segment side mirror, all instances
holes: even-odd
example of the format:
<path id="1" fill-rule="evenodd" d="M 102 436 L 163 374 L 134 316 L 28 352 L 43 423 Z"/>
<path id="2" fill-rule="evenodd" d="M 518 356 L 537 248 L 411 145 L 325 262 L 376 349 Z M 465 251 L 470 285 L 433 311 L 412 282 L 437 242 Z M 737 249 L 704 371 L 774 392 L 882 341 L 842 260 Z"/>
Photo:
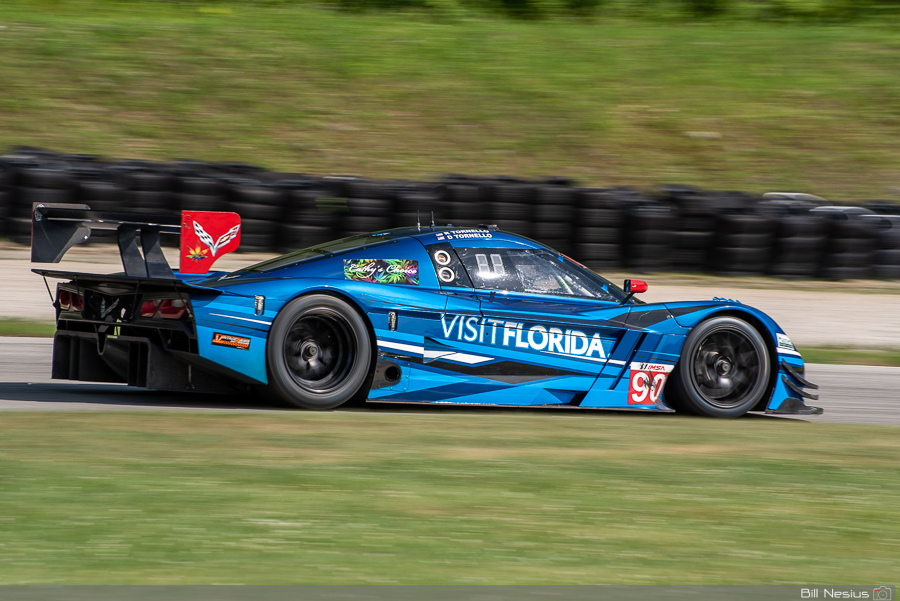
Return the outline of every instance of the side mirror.
<path id="1" fill-rule="evenodd" d="M 630 295 L 640 293 L 646 292 L 648 289 L 648 285 L 646 282 L 639 280 L 632 280 L 624 280 L 624 291 Z"/>

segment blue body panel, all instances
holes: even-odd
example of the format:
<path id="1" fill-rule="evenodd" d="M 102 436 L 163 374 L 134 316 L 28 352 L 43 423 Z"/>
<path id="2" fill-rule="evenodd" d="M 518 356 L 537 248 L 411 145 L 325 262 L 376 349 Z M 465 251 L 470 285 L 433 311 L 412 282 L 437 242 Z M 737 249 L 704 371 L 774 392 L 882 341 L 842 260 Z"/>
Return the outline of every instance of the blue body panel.
<path id="1" fill-rule="evenodd" d="M 766 405 L 774 410 L 791 394 L 782 381 L 781 359 L 800 369 L 804 363 L 779 326 L 763 312 L 735 301 L 720 299 L 693 302 L 637 304 L 568 297 L 484 290 L 460 285 L 443 285 L 429 250 L 445 244 L 453 248 L 543 249 L 542 244 L 507 233 L 482 229 L 438 228 L 426 231 L 391 231 L 373 243 L 319 257 L 305 258 L 266 270 L 216 274 L 204 280 L 190 279 L 200 355 L 255 382 L 266 384 L 266 347 L 269 330 L 283 306 L 301 295 L 316 293 L 339 295 L 357 306 L 372 326 L 379 361 L 395 362 L 401 369 L 400 381 L 371 389 L 371 401 L 532 406 L 572 406 L 666 412 L 664 381 L 655 397 L 635 396 L 635 382 L 672 372 L 691 328 L 713 315 L 727 313 L 755 322 L 770 346 L 779 366 Z M 399 260 L 418 265 L 417 281 L 392 283 L 359 280 L 347 275 L 348 262 L 356 265 L 372 260 Z M 250 340 L 246 349 L 211 344 L 217 333 Z M 264 309 L 260 312 L 256 297 L 264 297 Z"/>

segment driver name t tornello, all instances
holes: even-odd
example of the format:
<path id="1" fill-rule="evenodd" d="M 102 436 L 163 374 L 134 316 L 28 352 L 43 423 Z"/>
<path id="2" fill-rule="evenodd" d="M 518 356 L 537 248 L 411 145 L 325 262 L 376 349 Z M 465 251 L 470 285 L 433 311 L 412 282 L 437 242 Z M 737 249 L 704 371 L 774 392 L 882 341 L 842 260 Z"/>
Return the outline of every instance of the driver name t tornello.
<path id="1" fill-rule="evenodd" d="M 444 315 L 441 319 L 444 338 L 473 343 L 503 346 L 595 360 L 605 360 L 607 356 L 603 345 L 604 341 L 598 332 L 591 335 L 579 330 L 533 325 L 526 329 L 524 323 L 499 319 L 457 315 L 453 316 Z M 613 345 L 610 339 L 606 344 Z"/>

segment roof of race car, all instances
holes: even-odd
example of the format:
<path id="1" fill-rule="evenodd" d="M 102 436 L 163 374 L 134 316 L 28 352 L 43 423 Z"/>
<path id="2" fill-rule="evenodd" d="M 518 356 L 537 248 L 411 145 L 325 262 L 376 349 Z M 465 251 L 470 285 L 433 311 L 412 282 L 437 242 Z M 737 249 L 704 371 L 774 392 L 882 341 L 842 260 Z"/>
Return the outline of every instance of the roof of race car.
<path id="1" fill-rule="evenodd" d="M 407 239 L 415 239 L 423 245 L 428 245 L 442 242 L 449 243 L 455 247 L 467 247 L 474 246 L 488 248 L 547 248 L 537 242 L 516 234 L 500 231 L 494 226 L 458 227 L 450 226 L 428 226 L 424 227 L 405 227 L 349 237 L 299 250 L 240 269 L 236 272 L 266 272 L 291 266 L 304 261 L 324 258 L 380 244 Z"/>

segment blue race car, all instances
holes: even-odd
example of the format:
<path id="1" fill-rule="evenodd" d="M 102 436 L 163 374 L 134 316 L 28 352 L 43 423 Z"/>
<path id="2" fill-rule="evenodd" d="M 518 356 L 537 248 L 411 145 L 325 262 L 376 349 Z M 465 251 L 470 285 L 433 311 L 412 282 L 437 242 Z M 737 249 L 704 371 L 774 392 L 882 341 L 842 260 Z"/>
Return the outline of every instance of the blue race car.
<path id="1" fill-rule="evenodd" d="M 645 304 L 634 296 L 648 288 L 644 282 L 628 279 L 621 289 L 580 264 L 535 241 L 488 226 L 403 228 L 352 237 L 300 250 L 229 273 L 206 271 L 214 260 L 239 245 L 240 221 L 235 214 L 185 212 L 180 219 L 98 214 L 83 205 L 35 205 L 32 260 L 57 263 L 66 251 L 98 229 L 116 229 L 125 273 L 102 275 L 36 269 L 38 274 L 59 279 L 52 376 L 61 379 L 124 383 L 159 390 L 231 391 L 260 389 L 296 407 L 331 410 L 351 401 L 687 412 L 712 417 L 738 417 L 751 410 L 779 414 L 819 414 L 821 409 L 805 405 L 816 386 L 805 379 L 803 359 L 779 326 L 765 313 L 730 299 Z M 181 233 L 181 268 L 172 271 L 161 252 L 159 237 Z"/>

